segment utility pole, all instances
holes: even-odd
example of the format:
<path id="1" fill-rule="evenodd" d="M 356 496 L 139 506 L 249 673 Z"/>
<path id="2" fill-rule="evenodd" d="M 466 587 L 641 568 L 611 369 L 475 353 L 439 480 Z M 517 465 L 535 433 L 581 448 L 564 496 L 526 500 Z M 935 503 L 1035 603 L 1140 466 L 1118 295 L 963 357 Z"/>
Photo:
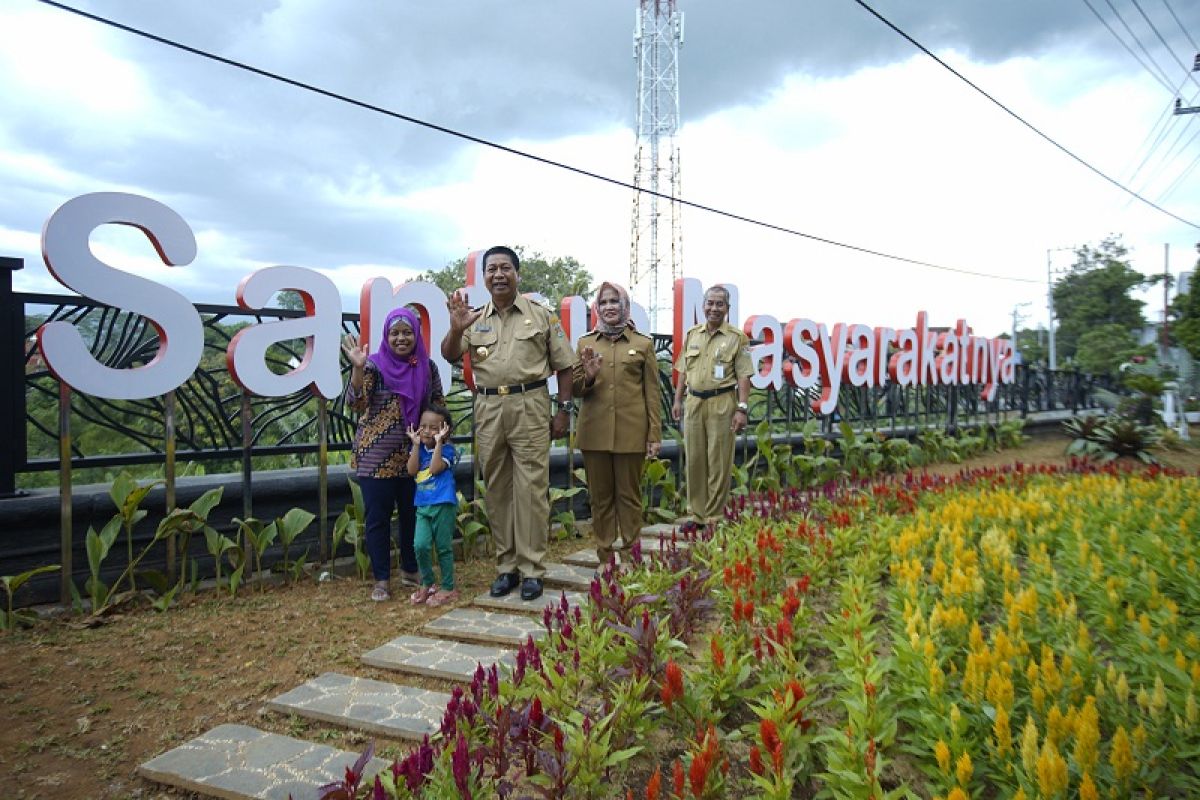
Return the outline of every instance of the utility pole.
<path id="1" fill-rule="evenodd" d="M 1012 339 L 1014 352 L 1020 355 L 1017 345 L 1017 335 L 1020 322 L 1028 317 L 1020 312 L 1020 308 L 1031 305 L 1027 302 L 1022 302 L 1013 307 L 1012 314 Z M 1023 363 L 1023 357 L 1022 361 L 1017 363 Z"/>
<path id="2" fill-rule="evenodd" d="M 1048 347 L 1049 369 L 1056 370 L 1055 312 L 1053 294 L 1054 284 L 1053 280 L 1052 253 L 1062 251 L 1075 251 L 1076 247 L 1058 247 L 1047 249 L 1047 297 L 1048 319 Z"/>
<path id="3" fill-rule="evenodd" d="M 1164 243 L 1163 315 L 1161 338 L 1162 357 L 1160 362 L 1165 366 L 1169 357 L 1169 330 L 1168 326 L 1169 294 L 1170 275 L 1169 268 L 1169 243 Z"/>

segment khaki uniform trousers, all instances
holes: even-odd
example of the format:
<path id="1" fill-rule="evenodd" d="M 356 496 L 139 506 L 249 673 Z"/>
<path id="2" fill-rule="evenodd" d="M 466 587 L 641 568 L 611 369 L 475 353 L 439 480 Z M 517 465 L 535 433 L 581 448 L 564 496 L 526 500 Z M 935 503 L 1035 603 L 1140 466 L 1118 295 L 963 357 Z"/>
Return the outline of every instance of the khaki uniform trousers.
<path id="1" fill-rule="evenodd" d="M 523 577 L 542 578 L 548 537 L 549 517 L 549 482 L 550 400 L 545 387 L 517 394 L 501 395 L 476 395 L 474 407 L 477 443 L 484 481 L 488 517 L 496 549 L 497 573 L 520 572 Z"/>
<path id="2" fill-rule="evenodd" d="M 736 389 L 714 397 L 702 399 L 688 393 L 684 400 L 684 434 L 688 505 L 689 511 L 698 524 L 720 521 L 730 492 L 734 454 L 735 435 L 731 429 L 732 417 L 736 404 Z"/>
<path id="3" fill-rule="evenodd" d="M 640 482 L 645 453 L 619 453 L 584 450 L 583 457 L 587 478 L 596 551 L 601 564 L 607 564 L 615 551 L 614 544 L 619 535 L 622 542 L 620 550 L 626 550 L 639 537 L 643 522 Z"/>

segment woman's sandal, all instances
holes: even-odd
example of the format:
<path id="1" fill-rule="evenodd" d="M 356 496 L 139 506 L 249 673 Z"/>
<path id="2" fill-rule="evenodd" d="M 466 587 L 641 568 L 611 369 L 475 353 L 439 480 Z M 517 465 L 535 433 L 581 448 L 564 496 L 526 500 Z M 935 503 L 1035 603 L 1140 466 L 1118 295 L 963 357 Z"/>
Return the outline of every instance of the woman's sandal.
<path id="1" fill-rule="evenodd" d="M 390 596 L 386 582 L 377 582 L 373 588 L 370 597 L 371 600 L 375 602 L 381 602 L 389 600 Z"/>
<path id="2" fill-rule="evenodd" d="M 438 607 L 458 600 L 460 596 L 457 590 L 439 590 L 430 596 L 426 601 L 426 605 L 432 607 Z"/>
<path id="3" fill-rule="evenodd" d="M 425 604 L 436 592 L 436 588 L 431 586 L 419 588 L 410 595 L 410 602 L 415 605 Z"/>

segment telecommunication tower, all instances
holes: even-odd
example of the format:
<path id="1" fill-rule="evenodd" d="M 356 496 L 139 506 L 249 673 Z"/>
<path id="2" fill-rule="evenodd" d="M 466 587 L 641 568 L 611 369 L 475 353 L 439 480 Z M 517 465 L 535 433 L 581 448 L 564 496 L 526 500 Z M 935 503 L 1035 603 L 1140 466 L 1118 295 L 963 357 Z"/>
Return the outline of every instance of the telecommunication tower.
<path id="1" fill-rule="evenodd" d="M 681 206 L 675 198 L 680 197 L 680 162 L 676 136 L 679 120 L 678 55 L 683 42 L 683 13 L 677 10 L 675 0 L 638 0 L 633 43 L 637 70 L 636 149 L 633 183 L 637 189 L 651 192 L 636 191 L 633 198 L 630 274 L 630 291 L 634 298 L 645 304 L 653 332 L 659 332 L 659 313 L 670 307 L 673 283 L 682 273 Z"/>

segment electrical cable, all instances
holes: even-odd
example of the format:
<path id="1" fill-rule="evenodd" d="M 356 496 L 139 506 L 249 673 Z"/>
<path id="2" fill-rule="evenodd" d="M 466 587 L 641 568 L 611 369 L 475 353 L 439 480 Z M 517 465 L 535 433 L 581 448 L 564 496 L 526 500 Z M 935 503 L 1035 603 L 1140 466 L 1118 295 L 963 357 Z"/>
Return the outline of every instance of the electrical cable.
<path id="1" fill-rule="evenodd" d="M 1147 205 L 1168 216 L 1193 228 L 1200 229 L 1200 225 L 1184 218 L 1162 207 L 1111 177 L 1056 141 L 1019 115 L 944 61 L 908 34 L 884 17 L 863 0 L 853 0 L 885 25 L 924 53 L 944 68 L 1038 136 L 1087 169 L 1117 188 L 1133 196 Z"/>
<path id="2" fill-rule="evenodd" d="M 1185 74 L 1188 77 L 1200 88 L 1200 81 L 1198 81 L 1190 67 L 1184 64 L 1170 46 L 1152 21 L 1143 9 L 1139 0 L 1130 0 L 1133 4 L 1162 45 Z"/>
<path id="3" fill-rule="evenodd" d="M 1026 283 L 1041 283 L 1040 279 L 1019 278 L 952 267 L 892 254 L 827 238 L 745 216 L 667 194 L 639 187 L 624 181 L 511 147 L 385 108 L 194 47 L 52 0 L 36 0 L 43 4 L 166 46 L 335 100 L 473 143 L 616 186 L 676 203 L 683 206 L 763 228 L 863 254 L 932 269 L 992 279 Z"/>
<path id="4" fill-rule="evenodd" d="M 1170 92 L 1171 90 L 1169 82 L 1161 75 L 1157 73 L 1147 64 L 1142 59 L 1112 27 L 1108 22 L 1095 8 L 1089 0 L 1082 0 L 1092 13 L 1118 42 L 1139 64 L 1145 71 L 1161 85 Z"/>
<path id="5" fill-rule="evenodd" d="M 1144 45 L 1118 10 L 1111 0 L 1105 0 L 1106 4 L 1123 27 L 1130 37 L 1154 67 L 1158 70 L 1164 81 L 1169 83 L 1166 71 L 1157 62 Z"/>
<path id="6" fill-rule="evenodd" d="M 1173 8 L 1167 0 L 1161 0 L 1168 11 L 1192 46 L 1193 50 L 1200 51 L 1200 46 L 1188 31 L 1183 25 Z"/>

